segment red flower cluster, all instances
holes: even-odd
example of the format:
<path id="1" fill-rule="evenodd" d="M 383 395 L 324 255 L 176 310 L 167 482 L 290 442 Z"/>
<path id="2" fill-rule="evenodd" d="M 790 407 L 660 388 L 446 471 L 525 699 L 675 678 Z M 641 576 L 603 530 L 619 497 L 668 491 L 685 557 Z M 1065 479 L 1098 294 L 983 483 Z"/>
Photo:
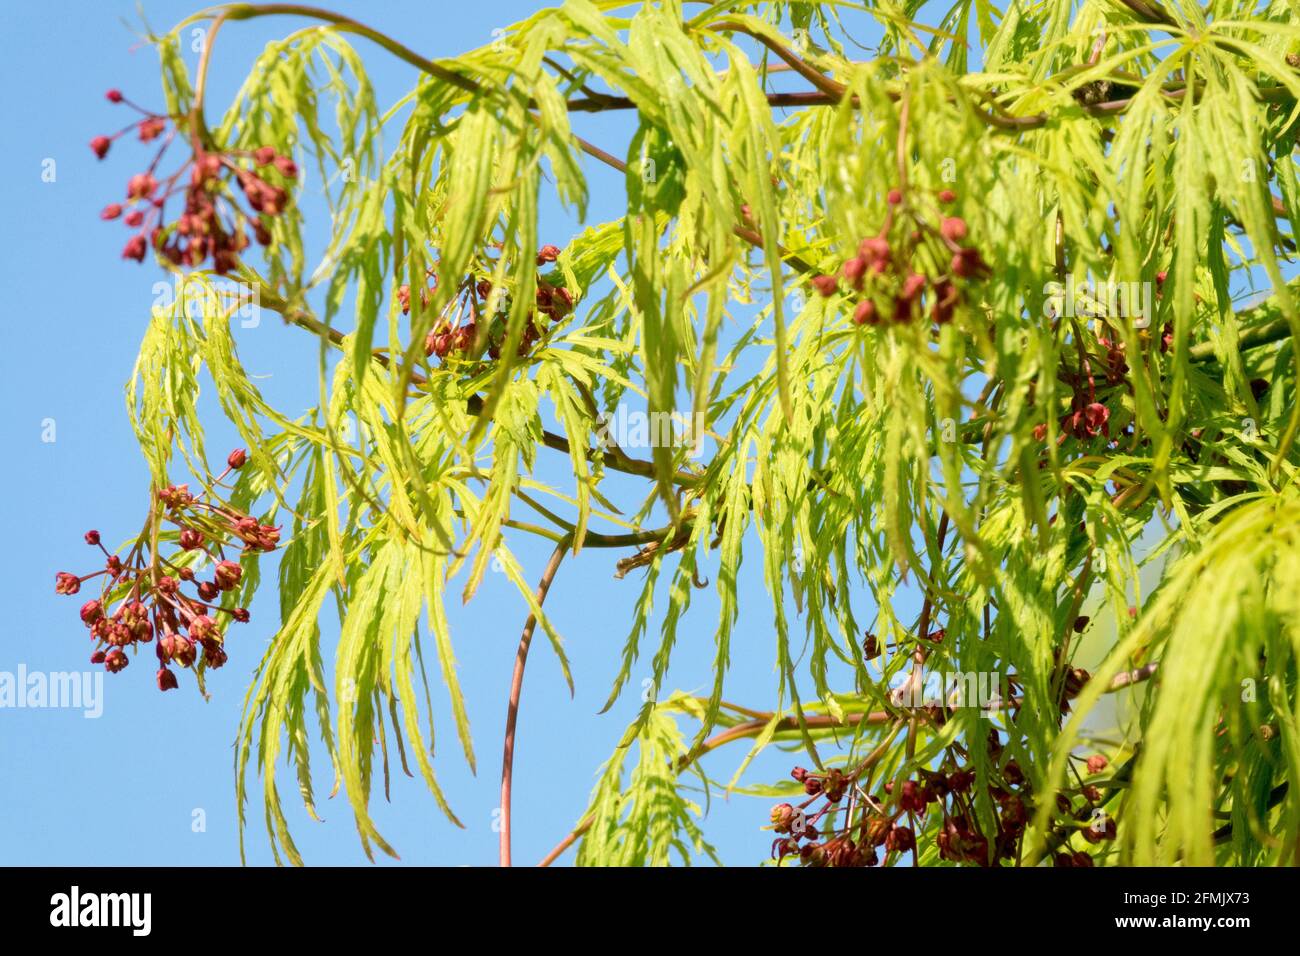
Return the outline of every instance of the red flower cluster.
<path id="1" fill-rule="evenodd" d="M 783 802 L 772 809 L 770 820 L 773 830 L 780 835 L 773 843 L 772 854 L 779 859 L 796 855 L 804 865 L 838 867 L 867 867 L 876 865 L 879 861 L 874 844 L 847 828 L 842 831 L 821 832 L 818 825 L 843 799 L 850 788 L 856 786 L 855 778 L 835 768 L 817 774 L 795 766 L 791 775 L 802 784 L 809 798 L 797 806 Z M 820 799 L 826 800 L 820 809 L 810 813 L 807 808 Z"/>
<path id="2" fill-rule="evenodd" d="M 233 150 L 212 153 L 194 141 L 190 158 L 161 182 L 156 176 L 158 167 L 177 132 L 173 118 L 142 109 L 113 89 L 106 94 L 112 103 L 124 103 L 144 116 L 111 136 L 96 136 L 89 145 L 101 160 L 106 156 L 114 140 L 135 129 L 141 142 L 150 142 L 166 134 L 149 167 L 127 180 L 127 206 L 113 202 L 101 211 L 102 220 L 122 219 L 125 225 L 137 231 L 123 249 L 122 257 L 142 261 L 150 245 L 175 266 L 200 267 L 211 255 L 214 271 L 223 275 L 237 267 L 240 252 L 249 245 L 248 227 L 259 244 L 271 243 L 270 220 L 284 211 L 288 201 L 287 189 L 268 179 L 269 167 L 275 170 L 274 177 L 286 183 L 297 179 L 296 163 L 267 145 L 251 151 Z M 183 192 L 183 210 L 174 222 L 165 225 L 167 199 Z M 233 198 L 232 182 L 242 190 L 250 212 L 245 212 Z"/>
<path id="3" fill-rule="evenodd" d="M 1071 437 L 1084 441 L 1100 436 L 1110 437 L 1109 419 L 1111 414 L 1109 407 L 1098 399 L 1095 379 L 1088 359 L 1084 356 L 1081 374 L 1077 376 L 1068 371 L 1063 374 L 1074 381 L 1070 410 L 1060 420 L 1061 440 Z M 1117 377 L 1121 380 L 1128 367 L 1125 361 L 1122 346 L 1117 347 L 1104 337 L 1101 341 L 1107 348 L 1107 373 L 1112 381 Z M 1044 441 L 1047 433 L 1047 424 L 1041 423 L 1035 426 L 1034 435 L 1036 441 Z"/>
<path id="4" fill-rule="evenodd" d="M 772 847 L 773 857 L 797 856 L 803 866 L 876 866 L 882 848 L 885 857 L 917 851 L 917 834 L 922 828 L 932 833 L 940 860 L 992 867 L 1018 858 L 1028 819 L 1034 811 L 1034 790 L 1015 760 L 1006 755 L 997 730 L 991 728 L 986 743 L 991 771 L 985 785 L 995 807 L 993 824 L 981 823 L 974 812 L 977 774 L 965 751 L 945 759 L 948 770 L 919 770 L 913 778 L 886 782 L 877 796 L 864 791 L 859 780 L 862 768 L 849 774 L 836 769 L 817 774 L 796 766 L 790 775 L 802 785 L 808 799 L 799 804 L 782 803 L 772 808 L 770 824 L 778 836 Z M 1098 786 L 1086 784 L 1056 796 L 1054 835 L 1061 846 L 1077 834 L 1090 844 L 1116 839 L 1117 823 L 1098 810 L 1103 796 Z M 1092 858 L 1085 852 L 1058 854 L 1055 865 L 1092 866 Z M 1108 766 L 1105 758 L 1096 754 L 1087 761 L 1088 773 L 1097 774 Z M 841 802 L 851 790 L 854 795 L 836 822 L 819 829 L 824 817 L 835 819 Z M 827 801 L 818 811 L 811 808 L 817 800 Z M 926 828 L 927 816 L 935 823 Z"/>
<path id="5" fill-rule="evenodd" d="M 212 580 L 197 581 L 190 559 L 171 560 L 155 552 L 146 556 L 151 533 L 142 534 L 125 558 L 104 549 L 98 530 L 85 533 L 86 543 L 101 550 L 106 560 L 103 569 L 80 576 L 67 572 L 56 573 L 56 594 L 76 595 L 86 581 L 103 576 L 100 595 L 82 605 L 79 615 L 97 646 L 90 660 L 115 674 L 130 663 L 125 649 L 157 640 L 155 647 L 160 667 L 156 676 L 160 691 L 177 687 L 177 676 L 166 665 L 219 669 L 228 659 L 219 621 L 223 615 L 240 624 L 250 620 L 246 608 L 215 605 L 222 593 L 236 590 L 244 573 L 240 564 L 225 558 L 225 546 L 240 541 L 244 550 L 272 551 L 278 544 L 280 531 L 227 505 L 204 500 L 206 492 L 195 497 L 182 484 L 157 491 L 147 530 L 164 522 L 177 526 L 181 553 L 202 552 L 215 561 Z M 227 458 L 227 469 L 215 482 L 244 465 L 246 454 L 238 449 Z M 183 592 L 186 585 L 194 587 L 194 597 Z"/>
<path id="6" fill-rule="evenodd" d="M 479 339 L 480 321 L 493 287 L 489 278 L 466 278 L 425 339 L 425 354 L 443 359 L 456 352 L 462 360 L 473 360 L 479 357 L 474 351 Z M 519 357 L 525 357 L 544 333 L 544 328 L 538 326 L 536 317 L 540 314 L 555 324 L 573 311 L 574 298 L 569 289 L 541 277 L 537 284 L 534 310 L 529 313 L 517 351 Z M 506 318 L 510 308 L 508 300 L 498 304 L 498 314 L 491 320 L 485 342 L 488 356 L 493 361 L 499 359 L 506 337 Z M 559 247 L 547 244 L 540 249 L 537 256 L 537 265 L 555 262 L 560 253 Z M 404 315 L 410 313 L 410 287 L 403 284 L 396 293 Z M 433 287 L 429 286 L 421 292 L 421 303 L 426 305 Z"/>
<path id="7" fill-rule="evenodd" d="M 896 189 L 889 192 L 889 207 L 884 224 L 878 234 L 862 239 L 854 256 L 843 263 L 838 276 L 822 274 L 812 278 L 812 285 L 822 297 L 833 297 L 846 287 L 858 300 L 853 312 L 853 322 L 858 325 L 877 325 L 886 317 L 905 324 L 927 309 L 931 320 L 938 325 L 949 323 L 962 299 L 960 281 L 987 277 L 988 269 L 977 249 L 961 245 L 968 232 L 967 222 L 958 217 L 944 217 L 937 228 L 918 216 L 919 228 L 890 240 L 890 234 L 903 219 L 896 213 L 905 201 L 904 193 Z M 913 270 L 920 248 L 927 244 L 941 253 L 928 258 L 948 259 L 948 270 L 939 276 L 929 276 Z M 936 197 L 940 204 L 950 204 L 957 198 L 951 190 L 943 190 Z"/>

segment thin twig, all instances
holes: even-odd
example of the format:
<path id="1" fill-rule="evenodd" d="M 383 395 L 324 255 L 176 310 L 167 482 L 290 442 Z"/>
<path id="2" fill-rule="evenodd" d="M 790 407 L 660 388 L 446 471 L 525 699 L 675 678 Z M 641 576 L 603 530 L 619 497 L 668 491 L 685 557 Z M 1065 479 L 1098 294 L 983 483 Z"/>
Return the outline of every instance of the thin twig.
<path id="1" fill-rule="evenodd" d="M 503 753 L 501 806 L 500 866 L 511 867 L 511 816 L 512 770 L 517 720 L 525 666 L 530 645 L 537 621 L 536 614 L 530 613 L 524 626 L 516 654 L 508 705 Z M 538 608 L 542 605 L 571 541 L 567 535 L 555 548 L 538 584 L 536 597 Z"/>

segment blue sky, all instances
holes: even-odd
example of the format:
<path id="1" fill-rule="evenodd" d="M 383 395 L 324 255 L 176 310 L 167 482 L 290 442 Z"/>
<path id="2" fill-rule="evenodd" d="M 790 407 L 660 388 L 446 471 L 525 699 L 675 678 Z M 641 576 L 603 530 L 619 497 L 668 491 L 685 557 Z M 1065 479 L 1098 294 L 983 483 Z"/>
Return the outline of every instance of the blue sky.
<path id="1" fill-rule="evenodd" d="M 0 260 L 8 345 L 1 355 L 4 408 L 0 432 L 10 462 L 2 477 L 9 538 L 0 561 L 6 620 L 0 628 L 0 673 L 88 671 L 89 641 L 76 613 L 82 600 L 53 594 L 53 573 L 92 567 L 82 533 L 96 527 L 109 543 L 123 540 L 140 526 L 147 501 L 147 475 L 127 419 L 123 396 L 160 272 L 119 259 L 126 230 L 97 218 L 147 152 L 124 138 L 101 164 L 86 143 L 128 121 L 103 95 L 114 86 L 147 105 L 161 101 L 156 56 L 141 40 L 135 2 L 55 3 L 3 5 L 0 30 L 9 42 L 0 70 L 9 98 L 0 167 L 7 221 Z M 230 664 L 213 676 L 207 703 L 185 682 L 180 693 L 158 693 L 148 658 L 104 680 L 103 715 L 93 720 L 71 709 L 0 709 L 0 864 L 236 864 L 237 858 L 232 747 L 244 692 L 276 622 L 275 595 L 268 586 L 252 605 L 252 622 L 229 635 Z M 599 769 L 639 705 L 640 673 L 610 714 L 596 715 L 609 690 L 640 584 L 612 578 L 614 552 L 592 552 L 564 565 L 547 605 L 568 645 L 578 692 L 571 700 L 545 641 L 536 643 L 525 684 L 516 762 L 515 859 L 527 864 L 541 858 L 579 818 Z M 524 607 L 502 575 L 490 575 L 475 601 L 453 611 L 454 634 L 480 768 L 473 777 L 459 754 L 437 676 L 430 675 L 440 736 L 435 767 L 465 830 L 449 825 L 419 780 L 394 776 L 390 805 L 376 782 L 375 820 L 407 864 L 493 864 L 505 700 Z M 447 56 L 490 41 L 494 31 L 536 10 L 535 3 L 459 4 L 336 0 L 331 7 L 398 36 L 429 57 Z M 294 415 L 316 401 L 317 348 L 303 333 L 267 316 L 257 328 L 235 328 L 241 357 L 272 404 Z M 776 685 L 770 603 L 753 556 L 742 570 L 741 612 L 727 697 L 748 707 L 771 707 Z M 300 812 L 292 776 L 281 767 L 280 785 L 298 844 L 309 864 L 365 863 L 345 799 L 322 800 L 323 824 Z M 770 801 L 714 795 L 705 829 L 726 862 L 745 864 L 764 858 L 771 837 L 762 831 Z M 261 46 L 298 25 L 279 18 L 225 27 L 212 65 L 210 113 L 223 109 Z M 708 686 L 716 608 L 713 591 L 701 591 L 682 628 L 670 685 L 700 692 Z M 415 73 L 363 41 L 358 42 L 383 106 L 410 87 Z M 624 187 L 617 173 L 589 166 L 595 222 L 621 207 Z M 618 155 L 626 147 L 627 117 L 584 117 L 578 130 Z M 249 805 L 248 861 L 270 863 L 256 778 Z M 196 3 L 145 0 L 142 10 L 160 32 L 198 8 Z M 211 454 L 237 443 L 208 394 L 202 404 Z M 758 760 L 747 779 L 768 782 L 783 775 L 795 759 L 775 753 Z M 543 239 L 563 245 L 577 228 L 554 208 L 546 211 Z M 725 783 L 745 753 L 742 743 L 711 757 L 707 765 Z M 537 579 L 550 546 L 519 549 L 528 578 Z M 548 474 L 562 474 L 565 458 L 542 451 Z M 633 502 L 632 487 L 614 482 L 606 490 Z M 329 791 L 330 777 L 319 775 L 318 798 Z M 202 811 L 206 829 L 195 832 L 196 811 Z M 327 624 L 326 647 L 337 633 Z"/>

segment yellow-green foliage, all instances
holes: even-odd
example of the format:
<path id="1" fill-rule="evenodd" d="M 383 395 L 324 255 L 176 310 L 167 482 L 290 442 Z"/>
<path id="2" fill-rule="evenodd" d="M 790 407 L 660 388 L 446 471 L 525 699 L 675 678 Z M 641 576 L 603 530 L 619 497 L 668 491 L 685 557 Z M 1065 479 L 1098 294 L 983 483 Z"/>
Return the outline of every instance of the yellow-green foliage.
<path id="1" fill-rule="evenodd" d="M 250 688 L 236 753 L 241 821 L 249 761 L 262 774 L 271 844 L 298 863 L 274 774 L 287 755 L 309 811 L 314 804 L 308 740 L 322 739 L 366 847 L 392 852 L 368 814 L 378 738 L 385 776 L 394 741 L 454 822 L 435 775 L 419 625 L 424 617 L 469 768 L 475 761 L 445 604 L 472 597 L 495 556 L 563 662 L 563 645 L 511 552 L 509 531 L 592 548 L 607 534 L 653 542 L 611 703 L 647 654 L 660 687 L 702 566 L 710 567 L 721 614 L 691 637 L 716 643 L 713 679 L 702 698 L 645 707 L 599 780 L 578 862 L 656 864 L 706 848 L 675 764 L 715 732 L 747 720 L 724 701 L 742 560 L 760 569 L 769 591 L 776 672 L 755 747 L 802 741 L 814 761 L 860 761 L 894 725 L 856 718 L 892 708 L 885 681 L 905 673 L 917 636 L 906 595 L 924 589 L 948 635 L 930 664 L 1018 674 L 1021 702 L 1007 742 L 1041 797 L 1023 861 L 1059 843 L 1048 793 L 1066 785 L 1092 708 L 1118 673 L 1158 661 L 1116 756 L 1135 755 L 1130 785 L 1112 797 L 1121 838 L 1097 849 L 1106 862 L 1294 863 L 1300 811 L 1300 750 L 1296 713 L 1298 527 L 1295 302 L 1286 262 L 1300 223 L 1294 149 L 1300 39 L 1295 3 L 1166 3 L 1169 24 L 1146 24 L 1123 2 L 958 0 L 940 23 L 914 24 L 918 1 L 870 4 L 568 0 L 508 29 L 501 40 L 438 64 L 349 20 L 324 15 L 267 47 L 224 115 L 206 103 L 209 141 L 226 150 L 293 142 L 333 214 L 329 223 L 280 216 L 264 262 L 247 256 L 237 276 L 322 352 L 319 407 L 296 419 L 269 407 L 242 368 L 225 311 L 155 310 L 127 398 L 155 482 L 206 460 L 196 405 L 202 371 L 251 451 L 238 494 L 274 498 L 292 533 L 279 568 L 281 622 Z M 851 298 L 813 294 L 810 278 L 834 271 L 887 216 L 886 193 L 903 179 L 926 215 L 961 215 L 990 270 L 946 324 L 854 326 Z M 1129 383 L 1109 408 L 1117 447 L 1059 439 L 1086 325 L 1051 316 L 1045 282 L 1089 277 L 1152 283 L 1167 271 L 1150 330 L 1119 320 L 1109 332 L 1130 355 Z M 509 303 L 502 359 L 482 368 L 425 358 L 424 340 L 469 274 L 492 281 L 486 315 Z M 599 417 L 625 401 L 652 412 L 701 412 L 712 439 L 704 460 L 664 446 L 642 459 L 595 446 Z M 1059 649 L 1083 604 L 1116 635 L 1061 732 Z M 926 767 L 955 742 L 981 740 L 989 724 L 965 715 L 897 737 L 875 782 Z M 571 113 L 614 104 L 636 114 L 631 143 L 600 144 L 617 170 L 601 169 L 571 130 Z M 577 311 L 517 357 L 542 271 L 577 298 Z M 537 267 L 539 205 L 552 194 L 586 225 L 551 267 Z M 398 104 L 376 105 L 360 51 L 411 63 L 419 80 Z M 176 52 L 189 22 L 158 41 L 172 111 L 190 110 L 198 84 Z M 238 3 L 204 12 L 217 58 L 241 43 L 241 22 L 276 11 Z M 626 214 L 586 224 L 593 176 L 603 191 L 627 186 Z M 535 476 L 543 444 L 567 452 L 573 482 L 549 486 Z M 320 616 L 335 609 L 343 623 L 333 678 L 323 673 Z M 642 499 L 617 510 L 604 483 L 613 470 L 640 478 Z M 869 60 L 845 39 L 849 22 L 876 21 L 884 39 Z M 902 648 L 869 673 L 859 650 L 865 629 Z M 805 108 L 772 109 L 771 91 L 834 92 Z M 424 288 L 431 273 L 437 286 L 402 315 L 397 287 Z M 770 71 L 792 49 L 813 76 Z M 1246 309 L 1235 298 L 1256 283 L 1269 298 Z M 929 197 L 950 186 L 957 203 L 942 210 Z M 326 349 L 346 357 L 327 376 Z M 1270 382 L 1261 402 L 1248 383 Z"/>

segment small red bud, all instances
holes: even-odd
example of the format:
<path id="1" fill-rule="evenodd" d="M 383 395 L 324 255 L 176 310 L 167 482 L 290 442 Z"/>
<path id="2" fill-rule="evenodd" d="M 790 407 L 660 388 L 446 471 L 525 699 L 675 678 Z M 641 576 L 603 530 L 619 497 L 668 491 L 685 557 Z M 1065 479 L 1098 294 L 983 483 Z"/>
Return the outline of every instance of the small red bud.
<path id="1" fill-rule="evenodd" d="M 887 195 L 887 201 L 892 206 L 896 206 L 902 203 L 903 199 L 902 192 L 898 189 L 895 188 L 890 190 Z"/>
<path id="2" fill-rule="evenodd" d="M 91 626 L 103 617 L 102 603 L 98 600 L 92 600 L 84 603 L 80 610 L 80 617 L 84 624 Z"/>
<path id="3" fill-rule="evenodd" d="M 133 200 L 147 198 L 151 196 L 157 187 L 157 181 L 150 173 L 140 173 L 132 176 L 128 181 L 127 198 Z"/>
<path id="4" fill-rule="evenodd" d="M 781 803 L 773 808 L 770 815 L 770 821 L 776 833 L 786 833 L 790 832 L 792 822 L 795 818 L 795 808 L 788 803 Z"/>
<path id="5" fill-rule="evenodd" d="M 888 833 L 884 842 L 887 851 L 902 853 L 909 852 L 915 848 L 915 834 L 910 828 L 902 826 L 894 826 Z"/>
<path id="6" fill-rule="evenodd" d="M 900 293 L 900 297 L 907 300 L 914 300 L 920 293 L 923 289 L 926 283 L 926 278 L 922 275 L 917 273 L 913 273 L 904 280 Z"/>
<path id="7" fill-rule="evenodd" d="M 817 293 L 823 297 L 829 297 L 835 294 L 838 289 L 838 285 L 837 281 L 833 276 L 822 274 L 815 277 L 810 281 Z"/>
<path id="8" fill-rule="evenodd" d="M 100 218 L 107 221 L 117 219 L 122 213 L 122 206 L 118 204 L 109 204 L 100 212 Z"/>
<path id="9" fill-rule="evenodd" d="M 178 682 L 175 674 L 165 667 L 158 669 L 156 677 L 159 690 L 164 692 L 178 688 Z"/>
<path id="10" fill-rule="evenodd" d="M 216 586 L 223 591 L 230 590 L 238 585 L 242 576 L 242 569 L 240 565 L 230 561 L 222 561 L 217 564 L 214 573 Z"/>
<path id="11" fill-rule="evenodd" d="M 288 179 L 296 179 L 298 171 L 296 164 L 287 156 L 275 156 L 274 164 L 279 172 Z M 283 199 L 276 204 L 283 205 Z"/>
<path id="12" fill-rule="evenodd" d="M 939 202 L 945 204 L 952 204 L 956 199 L 956 194 L 950 189 L 943 189 L 938 195 Z"/>
<path id="13" fill-rule="evenodd" d="M 942 235 L 948 240 L 952 242 L 957 242 L 965 238 L 968 232 L 967 225 L 964 220 L 959 217 L 948 217 L 943 220 L 940 230 Z"/>
<path id="14" fill-rule="evenodd" d="M 228 661 L 228 656 L 222 647 L 218 644 L 214 642 L 204 643 L 203 650 L 203 659 L 206 666 L 211 669 L 216 669 L 221 667 Z"/>
<path id="15" fill-rule="evenodd" d="M 90 146 L 98 158 L 102 160 L 107 154 L 111 145 L 111 141 L 108 137 L 100 135 L 93 138 L 90 142 Z"/>
<path id="16" fill-rule="evenodd" d="M 859 254 L 869 260 L 877 271 L 883 271 L 890 257 L 891 251 L 887 240 L 879 236 L 864 238 L 859 245 Z"/>
<path id="17" fill-rule="evenodd" d="M 112 103 L 120 103 L 123 99 L 122 93 L 116 89 L 108 89 L 105 95 L 107 100 Z"/>
<path id="18" fill-rule="evenodd" d="M 844 265 L 842 270 L 845 280 L 856 288 L 860 288 L 868 266 L 867 260 L 861 256 L 857 256 L 847 261 Z"/>
<path id="19" fill-rule="evenodd" d="M 183 667 L 188 667 L 192 665 L 196 655 L 195 644 L 183 635 L 173 632 L 168 634 L 160 640 L 159 649 L 164 660 L 171 660 Z"/>
<path id="20" fill-rule="evenodd" d="M 259 166 L 264 166 L 273 162 L 277 154 L 275 149 L 270 146 L 263 146 L 253 151 L 253 156 L 255 163 Z"/>
<path id="21" fill-rule="evenodd" d="M 227 463 L 230 468 L 236 470 L 240 469 L 246 463 L 247 457 L 245 450 L 241 448 L 232 451 L 228 456 Z"/>
<path id="22" fill-rule="evenodd" d="M 166 121 L 160 117 L 150 117 L 140 121 L 137 127 L 138 129 L 139 138 L 141 142 L 149 142 L 158 137 L 166 129 Z"/>
<path id="23" fill-rule="evenodd" d="M 914 813 L 924 813 L 927 801 L 918 784 L 913 780 L 905 780 L 902 785 L 900 792 L 899 805 L 903 810 Z"/>
<path id="24" fill-rule="evenodd" d="M 1084 412 L 1085 429 L 1088 435 L 1092 437 L 1106 429 L 1110 413 L 1107 406 L 1098 402 L 1093 402 L 1085 407 Z"/>
<path id="25" fill-rule="evenodd" d="M 877 323 L 878 317 L 877 310 L 874 302 L 868 299 L 859 303 L 855 309 L 853 316 L 854 323 L 858 325 L 873 324 Z"/>
<path id="26" fill-rule="evenodd" d="M 977 250 L 968 248 L 960 250 L 953 255 L 950 265 L 953 273 L 963 278 L 980 277 L 988 273 L 988 266 L 983 261 Z"/>
<path id="27" fill-rule="evenodd" d="M 71 595 L 78 593 L 81 581 L 76 575 L 66 572 L 58 572 L 56 575 L 56 593 L 60 594 Z"/>
<path id="28" fill-rule="evenodd" d="M 85 532 L 84 539 L 87 545 L 94 546 L 99 545 L 101 539 L 98 531 L 93 529 Z"/>
<path id="29" fill-rule="evenodd" d="M 194 640 L 202 642 L 221 638 L 217 630 L 215 621 L 206 615 L 198 615 L 189 622 L 189 634 Z"/>

